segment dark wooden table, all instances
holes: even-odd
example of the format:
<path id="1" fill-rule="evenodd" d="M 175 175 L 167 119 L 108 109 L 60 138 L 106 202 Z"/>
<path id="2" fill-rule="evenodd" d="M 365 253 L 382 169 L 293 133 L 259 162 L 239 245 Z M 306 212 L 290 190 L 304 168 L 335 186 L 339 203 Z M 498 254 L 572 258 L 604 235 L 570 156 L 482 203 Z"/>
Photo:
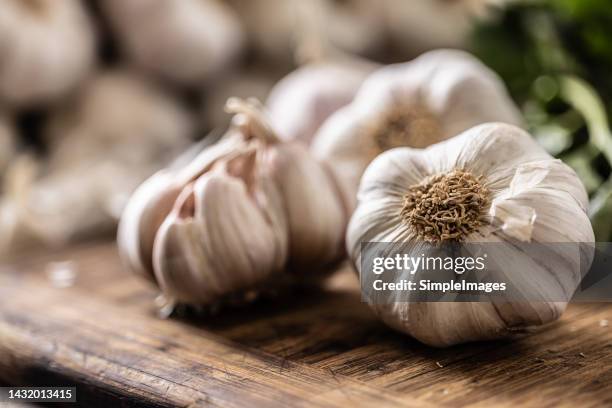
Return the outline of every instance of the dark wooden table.
<path id="1" fill-rule="evenodd" d="M 511 340 L 465 345 L 442 350 L 430 348 L 392 331 L 377 321 L 359 298 L 356 279 L 346 267 L 320 291 L 296 292 L 274 301 L 262 301 L 250 307 L 223 312 L 213 317 L 159 319 L 154 304 L 155 290 L 122 270 L 113 244 L 89 244 L 61 252 L 31 254 L 3 264 L 0 274 L 0 382 L 18 385 L 76 385 L 80 404 L 105 407 L 124 406 L 184 407 L 203 406 L 243 407 L 266 406 L 425 406 L 595 406 L 612 405 L 612 326 L 605 323 L 612 320 L 612 304 L 572 304 L 561 320 L 527 336 Z M 78 275 L 73 286 L 61 289 L 47 276 L 51 261 L 73 261 Z"/>

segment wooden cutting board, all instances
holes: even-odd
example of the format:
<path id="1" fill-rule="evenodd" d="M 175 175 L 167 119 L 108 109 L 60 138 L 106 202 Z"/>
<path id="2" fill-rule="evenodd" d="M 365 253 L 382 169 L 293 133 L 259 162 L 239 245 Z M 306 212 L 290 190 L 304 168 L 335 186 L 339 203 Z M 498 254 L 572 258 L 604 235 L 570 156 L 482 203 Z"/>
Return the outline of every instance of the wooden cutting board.
<path id="1" fill-rule="evenodd" d="M 159 319 L 154 304 L 155 290 L 122 270 L 112 243 L 82 245 L 62 252 L 22 254 L 15 261 L 2 264 L 0 275 L 0 382 L 16 385 L 77 385 L 77 401 L 88 406 L 192 407 L 197 406 L 250 407 L 261 406 L 378 407 L 489 406 L 612 406 L 612 304 L 572 304 L 560 322 L 548 326 L 535 333 L 517 339 L 459 346 L 443 350 L 427 347 L 380 324 L 359 297 L 356 279 L 346 266 L 321 291 L 293 292 L 274 301 L 262 301 L 248 308 L 226 311 L 212 317 Z M 72 287 L 60 288 L 64 282 L 48 275 L 62 261 L 70 261 L 77 277 Z"/>

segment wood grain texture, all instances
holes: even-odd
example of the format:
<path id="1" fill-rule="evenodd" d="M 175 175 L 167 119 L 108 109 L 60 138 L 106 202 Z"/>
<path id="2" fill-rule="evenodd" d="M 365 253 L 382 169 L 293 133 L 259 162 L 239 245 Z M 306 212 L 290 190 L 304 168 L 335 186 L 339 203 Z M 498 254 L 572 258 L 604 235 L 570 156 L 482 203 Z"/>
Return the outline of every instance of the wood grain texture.
<path id="1" fill-rule="evenodd" d="M 154 290 L 122 270 L 113 244 L 94 244 L 52 254 L 29 254 L 3 264 L 0 274 L 0 382 L 18 385 L 77 385 L 79 403 L 90 406 L 140 406 L 171 407 L 214 406 L 315 406 L 319 407 L 374 406 L 406 407 L 463 406 L 612 406 L 612 327 L 601 326 L 601 320 L 612 320 L 612 304 L 572 304 L 561 320 L 529 335 L 510 340 L 459 346 L 443 350 L 427 347 L 382 325 L 359 299 L 356 280 L 347 268 L 335 275 L 323 290 L 295 292 L 275 300 L 260 301 L 251 307 L 224 311 L 216 316 L 163 319 L 156 317 Z M 67 289 L 54 288 L 44 272 L 50 261 L 74 260 L 79 274 L 74 286 Z"/>

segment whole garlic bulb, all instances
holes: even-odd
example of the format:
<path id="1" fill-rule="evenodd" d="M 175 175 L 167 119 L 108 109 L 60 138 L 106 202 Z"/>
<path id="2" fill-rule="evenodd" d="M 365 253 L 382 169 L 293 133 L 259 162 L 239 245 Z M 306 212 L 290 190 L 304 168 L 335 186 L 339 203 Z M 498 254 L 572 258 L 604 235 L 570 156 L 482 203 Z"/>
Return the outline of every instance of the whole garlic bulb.
<path id="1" fill-rule="evenodd" d="M 125 71 L 109 71 L 98 75 L 88 82 L 72 102 L 52 115 L 47 133 L 49 145 L 49 159 L 44 163 L 21 163 L 13 173 L 17 186 L 0 201 L 0 230 L 10 230 L 13 234 L 6 234 L 0 252 L 11 250 L 15 247 L 40 245 L 57 246 L 80 239 L 112 234 L 117 225 L 119 217 L 129 197 L 139 184 L 182 151 L 189 143 L 192 130 L 192 119 L 170 95 L 141 78 Z M 12 228 L 3 228 L 10 224 Z"/>
<path id="2" fill-rule="evenodd" d="M 93 162 L 106 159 L 116 162 L 123 162 L 135 168 L 143 167 L 150 174 L 173 158 L 188 145 L 194 128 L 193 118 L 170 92 L 134 72 L 124 69 L 116 69 L 100 72 L 91 78 L 82 88 L 76 98 L 53 114 L 47 134 L 50 153 L 50 172 L 65 168 L 73 163 Z"/>
<path id="3" fill-rule="evenodd" d="M 384 12 L 389 33 L 397 48 L 409 55 L 415 55 L 433 49 L 445 47 L 460 48 L 465 46 L 471 31 L 478 19 L 486 18 L 494 7 L 510 0 L 412 0 L 408 8 L 403 0 L 383 0 L 380 6 Z"/>
<path id="4" fill-rule="evenodd" d="M 70 91 L 85 78 L 92 67 L 95 57 L 95 37 L 91 22 L 80 0 L 5 0 L 0 8 L 0 52 L 2 56 L 2 68 L 0 72 L 0 99 L 6 104 L 19 107 L 44 103 L 62 96 Z"/>
<path id="5" fill-rule="evenodd" d="M 200 84 L 231 64 L 241 52 L 244 38 L 240 22 L 229 7 L 219 0 L 185 0 L 177 1 L 155 0 L 103 0 L 102 5 L 129 58 L 142 67 L 165 78 L 187 85 Z"/>
<path id="6" fill-rule="evenodd" d="M 498 76 L 470 54 L 461 51 L 439 50 L 427 53 L 410 62 L 387 66 L 373 73 L 362 85 L 352 103 L 340 109 L 327 120 L 316 134 L 312 146 L 314 155 L 329 164 L 338 180 L 345 200 L 349 208 L 354 208 L 359 181 L 366 167 L 378 154 L 393 147 L 404 146 L 421 148 L 448 138 L 481 123 L 496 121 L 518 125 L 522 123 L 521 116 Z"/>
<path id="7" fill-rule="evenodd" d="M 569 299 L 579 284 L 581 276 L 580 265 L 568 261 L 563 248 L 552 246 L 556 254 L 543 251 L 523 252 L 511 243 L 593 243 L 594 235 L 587 213 L 588 199 L 584 187 L 572 168 L 547 154 L 525 131 L 510 125 L 494 123 L 477 126 L 456 137 L 424 149 L 396 148 L 380 155 L 368 168 L 363 177 L 359 193 L 359 204 L 351 219 L 347 233 L 347 245 L 350 256 L 357 270 L 361 270 L 361 242 L 385 242 L 406 243 L 402 252 L 416 256 L 432 253 L 442 242 L 489 243 L 507 243 L 502 258 L 496 260 L 499 267 L 491 281 L 517 281 L 526 299 L 547 299 L 529 295 L 539 290 L 563 295 L 549 299 Z M 430 345 L 442 346 L 509 335 L 514 329 L 545 324 L 559 318 L 567 303 L 551 301 L 513 302 L 407 302 L 403 299 L 394 303 L 370 304 L 377 315 L 390 326 Z M 592 259 L 592 248 L 582 247 L 580 256 L 589 266 Z"/>
<path id="8" fill-rule="evenodd" d="M 298 140 L 310 145 L 315 134 L 328 117 L 336 111 L 351 102 L 366 77 L 375 69 L 375 65 L 366 62 L 349 60 L 345 61 L 324 61 L 326 60 L 305 65 L 292 72 L 279 81 L 272 89 L 266 103 L 269 113 L 271 122 L 283 140 Z"/>
<path id="9" fill-rule="evenodd" d="M 270 285 L 293 279 L 300 275 L 284 271 L 287 265 L 304 268 L 301 277 L 312 277 L 308 267 L 320 268 L 336 261 L 342 253 L 346 215 L 332 180 L 324 168 L 300 144 L 282 143 L 263 117 L 257 103 L 230 99 L 228 109 L 236 114 L 233 126 L 225 137 L 215 145 L 205 149 L 186 166 L 167 170 L 156 174 L 135 193 L 122 216 L 118 237 L 120 251 L 127 266 L 132 270 L 157 282 L 166 297 L 174 302 L 208 305 L 243 299 L 248 294 Z"/>

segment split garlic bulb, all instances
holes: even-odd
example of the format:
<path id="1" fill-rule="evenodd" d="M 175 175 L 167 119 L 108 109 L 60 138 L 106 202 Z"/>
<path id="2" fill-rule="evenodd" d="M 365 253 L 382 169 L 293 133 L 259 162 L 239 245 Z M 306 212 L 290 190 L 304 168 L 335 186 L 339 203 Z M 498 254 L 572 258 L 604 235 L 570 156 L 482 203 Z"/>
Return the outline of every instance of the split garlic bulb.
<path id="1" fill-rule="evenodd" d="M 349 208 L 354 208 L 359 181 L 365 168 L 378 154 L 393 147 L 404 146 L 421 148 L 449 138 L 480 123 L 495 121 L 518 125 L 522 123 L 520 114 L 497 75 L 471 55 L 461 51 L 440 50 L 427 53 L 410 62 L 388 66 L 380 69 L 367 78 L 352 102 L 335 113 L 325 122 L 315 136 L 312 146 L 314 155 L 327 162 L 333 170 Z"/>
<path id="2" fill-rule="evenodd" d="M 128 56 L 140 66 L 165 78 L 184 84 L 198 84 L 230 65 L 241 51 L 243 42 L 243 32 L 239 21 L 230 8 L 218 0 L 185 0 L 177 1 L 155 0 L 103 0 L 102 5 Z"/>
<path id="3" fill-rule="evenodd" d="M 514 281 L 526 299 L 569 299 L 580 282 L 581 276 L 592 260 L 592 248 L 581 246 L 582 266 L 567 260 L 564 247 L 550 246 L 555 253 L 540 251 L 522 251 L 515 243 L 594 243 L 594 235 L 587 213 L 588 200 L 586 192 L 575 172 L 568 166 L 549 155 L 524 131 L 511 125 L 494 123 L 477 126 L 456 137 L 424 149 L 396 148 L 380 155 L 368 168 L 363 177 L 359 192 L 359 204 L 351 219 L 347 233 L 347 245 L 350 257 L 356 268 L 361 274 L 361 242 L 392 242 L 405 244 L 402 252 L 414 256 L 434 253 L 439 244 L 446 242 L 506 244 L 495 260 L 500 268 L 490 272 L 496 274 L 492 281 Z M 516 329 L 544 324 L 556 320 L 565 309 L 566 303 L 561 301 L 427 302 L 407 302 L 407 296 L 396 302 L 382 303 L 371 301 L 371 307 L 382 320 L 392 327 L 430 345 L 439 346 L 506 336 Z M 538 297 L 538 291 L 551 295 Z"/>
<path id="4" fill-rule="evenodd" d="M 303 66 L 292 72 L 278 82 L 271 91 L 267 103 L 270 119 L 272 124 L 278 132 L 280 137 L 285 140 L 300 140 L 309 146 L 316 132 L 328 117 L 336 111 L 351 102 L 366 77 L 375 69 L 375 65 L 360 61 L 326 61 L 316 62 Z"/>
<path id="5" fill-rule="evenodd" d="M 209 305 L 235 300 L 243 300 L 249 294 L 297 277 L 313 277 L 310 268 L 320 269 L 336 261 L 341 254 L 347 217 L 334 185 L 325 168 L 315 160 L 303 145 L 281 142 L 262 115 L 258 103 L 231 99 L 228 103 L 229 111 L 236 113 L 233 126 L 221 141 L 205 149 L 187 165 L 175 167 L 156 174 L 136 191 L 122 217 L 118 238 L 122 258 L 130 269 L 157 282 L 166 298 L 174 302 Z M 285 270 L 288 264 L 292 265 L 291 272 Z"/>
<path id="6" fill-rule="evenodd" d="M 111 234 L 116 227 L 120 215 L 130 195 L 140 183 L 178 154 L 189 144 L 192 128 L 192 119 L 170 96 L 150 83 L 128 72 L 112 71 L 100 74 L 87 83 L 72 103 L 52 115 L 48 131 L 49 157 L 46 162 L 33 165 L 27 162 L 20 164 L 9 182 L 16 186 L 0 201 L 0 230 L 13 232 L 5 235 L 0 252 L 9 251 L 16 247 L 39 245 L 57 246 L 80 239 Z"/>
<path id="7" fill-rule="evenodd" d="M 0 52 L 2 56 L 2 69 L 0 75 L 0 100 L 9 105 L 21 107 L 27 105 L 44 103 L 62 96 L 70 91 L 85 78 L 91 68 L 95 58 L 95 37 L 90 20 L 87 15 L 80 0 L 5 0 L 0 7 Z"/>

